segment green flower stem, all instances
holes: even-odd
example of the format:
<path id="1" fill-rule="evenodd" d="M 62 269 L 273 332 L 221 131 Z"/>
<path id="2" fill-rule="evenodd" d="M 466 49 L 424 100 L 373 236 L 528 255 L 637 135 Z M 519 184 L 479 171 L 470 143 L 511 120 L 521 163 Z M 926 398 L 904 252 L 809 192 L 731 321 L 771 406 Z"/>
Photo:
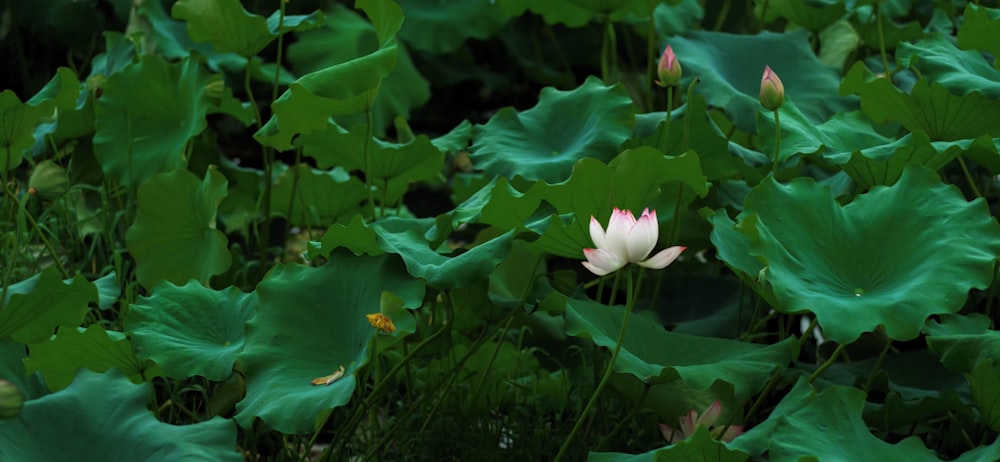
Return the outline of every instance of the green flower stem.
<path id="1" fill-rule="evenodd" d="M 769 7 L 769 0 L 764 0 L 763 4 L 760 18 L 759 31 L 763 30 L 766 23 L 767 12 Z"/>
<path id="2" fill-rule="evenodd" d="M 870 389 L 876 373 L 877 373 L 883 363 L 892 344 L 892 338 L 887 335 L 881 327 L 880 330 L 884 336 L 886 334 L 886 341 L 870 374 L 862 390 L 867 394 Z"/>
<path id="3" fill-rule="evenodd" d="M 654 64 L 657 60 L 655 53 L 655 24 L 654 15 L 657 4 L 661 2 L 654 0 L 649 0 L 649 21 L 647 25 L 647 38 L 646 61 L 647 61 L 646 74 L 648 79 L 646 104 L 645 106 L 647 111 L 651 111 L 653 106 L 653 91 L 654 87 L 653 82 L 655 80 L 654 73 Z"/>
<path id="4" fill-rule="evenodd" d="M 632 421 L 632 420 L 644 403 L 647 396 L 652 386 L 649 382 L 643 382 L 644 388 L 639 398 L 631 410 L 626 416 L 619 420 L 618 424 L 608 433 L 601 440 L 596 447 L 597 450 L 603 450 L 606 444 L 608 444 L 612 437 L 622 430 L 626 424 Z"/>
<path id="5" fill-rule="evenodd" d="M 782 371 L 780 367 L 776 367 L 774 372 L 769 380 L 754 402 L 749 411 L 744 414 L 743 421 L 743 425 L 747 426 L 747 421 L 756 411 L 762 404 L 767 396 L 777 383 Z M 732 425 L 736 419 L 736 415 L 734 414 L 719 433 L 719 435 L 724 435 Z"/>
<path id="6" fill-rule="evenodd" d="M 668 86 L 667 88 L 668 102 L 666 108 L 664 122 L 664 127 L 659 136 L 657 142 L 657 146 L 664 155 L 669 155 L 668 151 L 670 139 L 669 135 L 671 123 L 671 115 L 673 104 L 674 86 Z"/>
<path id="7" fill-rule="evenodd" d="M 367 411 L 389 383 L 392 378 L 417 354 L 427 346 L 435 341 L 450 328 L 451 319 L 450 315 L 443 326 L 418 344 L 378 382 L 362 403 L 345 424 L 338 432 L 339 441 L 335 455 L 341 451 L 353 430 Z M 310 438 L 307 448 L 313 447 L 320 434 L 329 422 L 333 414 L 332 410 Z"/>
<path id="8" fill-rule="evenodd" d="M 372 189 L 371 170 L 370 147 L 373 135 L 373 121 L 372 108 L 375 97 L 373 96 L 366 106 L 366 111 L 367 125 L 366 136 L 363 150 L 363 154 L 365 165 L 365 185 L 368 193 L 372 219 L 374 220 L 376 216 L 374 192 Z M 380 82 L 376 87 L 380 87 Z"/>
<path id="9" fill-rule="evenodd" d="M 808 381 L 810 384 L 817 378 L 828 368 L 832 365 L 844 350 L 846 348 L 846 344 L 840 344 L 826 361 L 809 376 Z"/>
<path id="10" fill-rule="evenodd" d="M 279 6 L 279 19 L 278 28 L 277 47 L 275 65 L 275 71 L 273 81 L 272 95 L 271 102 L 276 101 L 278 97 L 278 93 L 280 73 L 283 56 L 283 39 L 284 33 L 280 32 L 283 28 L 285 16 L 286 0 L 278 0 Z"/>
<path id="11" fill-rule="evenodd" d="M 475 389 L 471 403 L 475 403 L 478 399 L 482 389 L 494 362 L 499 353 L 501 346 L 514 318 L 513 316 L 509 316 L 499 336 L 498 341 L 490 358 L 483 370 L 482 374 Z M 535 275 L 542 261 L 542 255 L 540 252 L 536 257 L 529 274 L 531 278 L 531 283 L 526 286 L 523 291 L 518 304 L 511 311 L 520 310 L 527 299 L 537 279 Z"/>
<path id="12" fill-rule="evenodd" d="M 39 237 L 42 243 L 53 259 L 57 268 L 64 279 L 70 278 L 71 274 L 67 271 L 54 247 L 45 235 L 44 232 L 32 215 L 26 210 L 25 203 L 30 196 L 25 194 L 22 200 L 18 200 L 4 184 L 4 191 L 12 201 L 18 202 L 19 207 L 18 214 L 26 218 Z M 6 284 L 3 289 L 6 290 Z M 6 292 L 4 292 L 4 297 L 6 296 Z"/>
<path id="13" fill-rule="evenodd" d="M 882 21 L 882 17 L 881 0 L 877 0 L 873 5 L 875 9 L 878 35 L 881 58 L 884 68 L 884 73 L 889 82 L 892 83 L 892 71 L 888 64 Z"/>
<path id="14" fill-rule="evenodd" d="M 775 126 L 775 147 L 773 163 L 772 168 L 772 176 L 775 176 L 777 172 L 780 155 L 781 130 L 780 123 L 779 110 L 775 109 L 777 110 L 772 111 L 774 116 Z"/>
<path id="15" fill-rule="evenodd" d="M 257 234 L 260 238 L 259 247 L 261 261 L 267 261 L 268 257 L 270 237 L 270 221 L 272 186 L 273 165 L 274 161 L 272 150 L 261 144 L 261 155 L 263 160 L 264 174 L 265 181 L 261 207 L 262 213 L 261 221 L 257 227 Z M 258 130 L 262 127 L 262 115 L 251 86 L 251 57 L 247 57 L 244 75 L 244 90 L 254 113 L 255 123 Z"/>
<path id="16" fill-rule="evenodd" d="M 818 324 L 818 319 L 814 316 L 812 320 L 809 325 L 802 334 L 796 341 L 796 351 L 801 351 L 801 349 Z"/>
<path id="17" fill-rule="evenodd" d="M 612 77 L 611 74 L 613 65 L 617 61 L 616 56 L 616 39 L 614 29 L 614 25 L 609 16 L 605 14 L 605 33 L 602 41 L 601 58 L 601 65 L 602 79 L 606 85 L 610 85 Z"/>
<path id="18" fill-rule="evenodd" d="M 972 190 L 977 197 L 978 198 L 982 198 L 982 195 L 975 184 L 975 183 L 966 164 L 965 163 L 963 158 L 960 154 L 957 158 L 958 162 L 969 185 Z"/>
<path id="19" fill-rule="evenodd" d="M 689 147 L 690 121 L 690 110 L 686 110 L 684 117 L 684 130 L 682 140 L 682 152 L 686 152 Z M 696 85 L 701 82 L 699 77 L 694 77 L 689 85 L 686 95 L 685 104 L 689 104 L 693 97 L 693 91 Z"/>
<path id="20" fill-rule="evenodd" d="M 996 293 L 995 289 L 996 285 L 998 270 L 1000 267 L 1000 263 L 995 263 L 993 273 L 992 282 L 989 289 L 984 310 L 984 314 L 991 320 L 991 324 L 990 328 L 993 329 L 995 324 L 993 321 L 992 308 Z"/>
<path id="21" fill-rule="evenodd" d="M 712 30 L 717 32 L 721 30 L 727 18 L 732 5 L 731 4 L 732 0 L 725 0 L 718 14 L 717 19 Z"/>
<path id="22" fill-rule="evenodd" d="M 605 370 L 603 377 L 562 446 L 554 461 L 558 462 L 564 458 L 576 435 L 582 425 L 587 419 L 589 413 L 596 403 L 601 393 L 604 389 L 612 376 L 614 365 L 619 355 L 624 338 L 628 323 L 629 316 L 633 308 L 635 301 L 635 295 L 633 291 L 633 278 L 629 267 L 625 271 L 628 291 L 625 312 L 618 337 L 610 360 Z"/>

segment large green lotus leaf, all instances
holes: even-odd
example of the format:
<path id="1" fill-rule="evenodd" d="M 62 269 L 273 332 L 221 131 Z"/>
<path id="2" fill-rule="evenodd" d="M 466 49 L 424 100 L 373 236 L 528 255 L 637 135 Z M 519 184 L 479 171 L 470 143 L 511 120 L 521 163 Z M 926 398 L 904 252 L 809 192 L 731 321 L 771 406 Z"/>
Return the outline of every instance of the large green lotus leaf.
<path id="1" fill-rule="evenodd" d="M 922 77 L 942 85 L 954 94 L 964 95 L 974 91 L 994 99 L 1000 98 L 1000 72 L 991 66 L 980 51 L 963 51 L 953 44 L 953 38 L 941 33 L 934 33 L 915 43 L 901 43 L 896 52 L 896 57 L 900 64 L 917 70 Z"/>
<path id="2" fill-rule="evenodd" d="M 780 125 L 781 133 L 779 162 L 784 162 L 796 155 L 805 155 L 822 152 L 824 156 L 853 152 L 874 146 L 888 144 L 891 140 L 875 131 L 872 127 L 870 121 L 859 111 L 837 114 L 819 125 L 807 119 L 789 96 L 780 110 Z M 757 126 L 760 142 L 760 150 L 773 156 L 776 131 L 773 114 L 762 109 L 758 114 Z"/>
<path id="3" fill-rule="evenodd" d="M 335 253 L 322 267 L 308 267 L 295 264 L 276 266 L 257 287 L 259 302 L 257 313 L 246 325 L 246 344 L 239 358 L 245 367 L 247 383 L 247 397 L 236 405 L 238 413 L 234 418 L 241 426 L 250 427 L 256 417 L 280 432 L 300 434 L 315 432 L 316 418 L 321 412 L 348 403 L 356 384 L 355 372 L 368 361 L 368 345 L 376 332 L 364 315 L 379 312 L 382 292 L 388 291 L 403 299 L 406 307 L 413 308 L 421 305 L 424 293 L 424 283 L 409 276 L 395 256 L 360 257 Z M 346 370 L 343 377 L 328 385 L 313 385 L 310 380 L 335 373 L 341 366 Z"/>
<path id="4" fill-rule="evenodd" d="M 451 289 L 468 285 L 487 278 L 511 250 L 513 231 L 507 232 L 478 245 L 462 253 L 452 256 L 445 255 L 430 247 L 429 241 L 426 236 L 434 221 L 426 219 L 412 219 L 396 217 L 390 217 L 378 221 L 372 225 L 377 235 L 379 247 L 387 252 L 398 254 L 402 257 L 410 274 L 418 278 L 425 279 L 430 286 L 442 289 Z"/>
<path id="5" fill-rule="evenodd" d="M 865 189 L 878 185 L 892 185 L 898 180 L 906 166 L 910 164 L 919 164 L 936 171 L 940 170 L 959 155 L 967 154 L 971 157 L 997 157 L 997 149 L 994 141 L 987 134 L 973 140 L 943 141 L 931 142 L 926 134 L 920 131 L 914 131 L 890 143 L 878 145 L 852 152 L 824 153 L 824 157 L 838 165 L 856 182 Z"/>
<path id="6" fill-rule="evenodd" d="M 808 33 L 806 29 L 780 34 L 766 32 L 753 36 L 697 31 L 686 37 L 672 37 L 670 43 L 684 69 L 685 81 L 697 75 L 702 81 L 694 90 L 705 96 L 710 106 L 723 108 L 728 117 L 738 129 L 751 133 L 755 132 L 755 119 L 760 106 L 759 98 L 760 82 L 765 66 L 769 65 L 781 78 L 787 95 L 795 100 L 806 118 L 816 124 L 822 123 L 834 114 L 851 110 L 851 105 L 837 94 L 840 81 L 840 72 L 821 63 L 809 47 Z"/>
<path id="7" fill-rule="evenodd" d="M 402 10 L 391 0 L 358 0 L 356 5 L 367 13 L 372 26 L 367 25 L 355 14 L 345 9 L 336 9 L 329 13 L 329 24 L 345 25 L 339 32 L 332 33 L 325 29 L 314 31 L 310 34 L 317 37 L 314 41 L 303 43 L 304 53 L 290 50 L 292 63 L 317 62 L 325 66 L 306 73 L 290 84 L 289 88 L 272 104 L 273 116 L 254 136 L 262 144 L 281 150 L 291 149 L 291 139 L 298 134 L 306 134 L 325 128 L 329 117 L 341 117 L 355 115 L 370 110 L 374 112 L 383 81 L 396 68 L 399 47 L 394 37 L 403 22 Z M 361 38 L 373 28 L 375 44 Z M 345 55 L 331 54 L 331 50 L 343 50 L 351 52 Z M 398 82 L 398 87 L 409 88 L 406 82 Z M 379 121 L 385 123 L 385 117 L 380 114 Z M 392 92 L 392 86 L 387 83 L 387 89 Z"/>
<path id="8" fill-rule="evenodd" d="M 944 317 L 941 322 L 930 320 L 923 330 L 927 334 L 926 341 L 929 348 L 940 356 L 941 362 L 948 368 L 962 372 L 970 372 L 980 363 L 990 360 L 1000 363 L 1000 331 L 992 330 L 990 319 L 978 313 L 974 313 L 966 316 L 960 316 L 956 315 Z"/>
<path id="9" fill-rule="evenodd" d="M 833 0 L 771 0 L 768 5 L 772 9 L 786 19 L 814 33 L 820 32 L 847 15 L 845 2 Z"/>
<path id="10" fill-rule="evenodd" d="M 189 36 L 196 42 L 211 42 L 218 51 L 235 53 L 248 58 L 255 55 L 278 36 L 269 30 L 265 17 L 247 12 L 238 0 L 180 0 L 171 8 L 171 16 L 186 21 Z"/>
<path id="11" fill-rule="evenodd" d="M 330 225 L 354 214 L 359 210 L 359 206 L 368 196 L 363 182 L 339 169 L 331 171 L 316 170 L 305 164 L 299 164 L 284 172 L 276 179 L 271 196 L 271 215 L 284 217 L 291 223 L 298 226 L 320 227 Z"/>
<path id="12" fill-rule="evenodd" d="M 813 391 L 805 405 L 791 413 L 780 416 L 772 432 L 769 455 L 771 461 L 798 461 L 805 457 L 827 460 L 876 461 L 882 460 L 939 461 L 934 452 L 926 448 L 918 437 L 909 437 L 896 444 L 890 444 L 872 435 L 862 417 L 862 413 L 865 403 L 865 392 L 853 387 L 834 386 L 817 393 Z"/>
<path id="13" fill-rule="evenodd" d="M 618 453 L 589 453 L 588 462 L 640 462 L 673 461 L 696 462 L 742 462 L 747 460 L 750 455 L 741 451 L 729 449 L 726 444 L 713 438 L 705 426 L 699 426 L 693 435 L 685 440 L 673 445 L 638 455 Z"/>
<path id="14" fill-rule="evenodd" d="M 626 90 L 622 85 L 606 86 L 597 78 L 589 77 L 584 84 L 574 90 L 562 91 L 549 87 L 542 90 L 537 106 L 519 113 L 510 107 L 502 109 L 484 125 L 476 125 L 470 155 L 476 167 L 491 174 L 557 183 L 567 179 L 575 162 L 583 158 L 590 157 L 606 162 L 618 154 L 620 145 L 631 135 L 634 122 L 634 107 Z"/>
<path id="15" fill-rule="evenodd" d="M 144 361 L 136 356 L 132 345 L 122 332 L 108 331 L 95 323 L 87 328 L 60 328 L 55 336 L 44 342 L 30 345 L 30 355 L 25 363 L 28 373 L 40 372 L 49 388 L 54 391 L 60 390 L 69 386 L 80 367 L 96 372 L 103 372 L 113 368 L 120 370 L 135 383 L 142 383 L 163 374 L 152 361 Z"/>
<path id="16" fill-rule="evenodd" d="M 123 184 L 142 184 L 155 174 L 175 170 L 185 165 L 184 154 L 187 142 L 206 127 L 205 117 L 210 105 L 205 96 L 205 88 L 211 77 L 196 59 L 187 58 L 176 64 L 168 64 L 164 59 L 154 55 L 143 55 L 138 62 L 107 78 L 102 96 L 95 101 L 95 134 L 93 140 L 95 154 L 106 174 Z"/>
<path id="17" fill-rule="evenodd" d="M 653 317 L 635 313 L 630 319 L 619 357 L 615 365 L 616 371 L 633 375 L 647 383 L 656 384 L 680 379 L 693 389 L 707 389 L 718 380 L 732 384 L 737 400 L 746 400 L 765 386 L 775 369 L 783 369 L 796 353 L 793 338 L 768 346 L 721 339 L 693 336 L 666 331 Z M 566 331 L 567 335 L 591 338 L 596 345 L 614 349 L 625 307 L 617 306 L 611 307 L 587 300 L 568 299 L 566 305 Z"/>
<path id="18" fill-rule="evenodd" d="M 70 453 L 73 460 L 86 462 L 111 460 L 161 462 L 188 461 L 243 461 L 243 455 L 236 451 L 236 426 L 226 419 L 218 418 L 190 425 L 176 426 L 159 421 L 147 408 L 151 387 L 129 383 L 118 370 L 100 374 L 81 370 L 69 388 L 26 403 L 19 419 L 0 420 L 0 459 L 7 461 L 50 461 L 65 460 Z"/>
<path id="19" fill-rule="evenodd" d="M 375 51 L 377 47 L 377 32 L 372 25 L 355 12 L 336 4 L 330 11 L 330 21 L 326 28 L 301 35 L 298 41 L 289 47 L 288 57 L 295 71 L 301 75 L 318 71 L 327 67 L 343 63 Z M 373 129 L 376 135 L 384 135 L 385 129 L 395 117 L 408 117 L 412 109 L 426 103 L 430 96 L 429 83 L 415 67 L 405 46 L 398 44 L 395 66 L 382 82 L 372 108 Z M 344 126 L 349 127 L 359 124 L 368 124 L 364 114 L 338 116 L 337 120 Z M 408 16 L 404 26 L 410 23 Z"/>
<path id="20" fill-rule="evenodd" d="M 970 3 L 964 11 L 962 25 L 958 28 L 957 39 L 958 45 L 964 49 L 977 49 L 991 53 L 994 57 L 994 67 L 1000 63 L 996 58 L 1000 56 L 1000 10 L 984 7 Z"/>
<path id="21" fill-rule="evenodd" d="M 58 326 L 75 327 L 80 325 L 88 310 L 88 304 L 98 302 L 98 295 L 95 286 L 80 275 L 64 283 L 57 269 L 50 267 L 28 279 L 6 287 L 6 298 L 0 306 L 0 340 L 10 338 L 21 343 L 31 343 L 47 339 Z"/>
<path id="22" fill-rule="evenodd" d="M 399 33 L 400 37 L 416 49 L 435 54 L 451 53 L 469 39 L 485 40 L 492 36 L 504 26 L 509 19 L 494 2 L 486 2 L 478 0 L 460 0 L 443 2 L 439 0 L 400 0 L 399 3 L 403 10 L 406 19 Z"/>
<path id="23" fill-rule="evenodd" d="M 970 287 L 986 288 L 992 280 L 993 263 L 1000 251 L 1000 228 L 981 199 L 967 203 L 955 186 L 943 185 L 933 171 L 915 165 L 908 166 L 899 181 L 892 187 L 876 187 L 842 208 L 836 201 L 831 191 L 810 179 L 800 178 L 784 185 L 766 179 L 747 195 L 737 228 L 750 236 L 749 253 L 760 258 L 767 268 L 760 276 L 771 285 L 779 310 L 792 313 L 809 311 L 814 312 L 826 337 L 844 345 L 882 324 L 890 338 L 904 341 L 916 337 L 927 316 L 958 311 L 962 307 Z"/>
<path id="24" fill-rule="evenodd" d="M 164 280 L 178 284 L 182 284 L 193 278 L 205 284 L 212 276 L 224 272 L 231 264 L 231 255 L 227 252 L 227 237 L 216 228 L 216 212 L 219 203 L 226 194 L 227 180 L 212 166 L 201 181 L 186 169 L 155 175 L 138 188 L 138 211 L 135 221 L 126 233 L 127 248 L 137 263 L 136 273 L 138 280 L 147 289 Z"/>
<path id="25" fill-rule="evenodd" d="M 150 297 L 142 297 L 135 303 L 130 305 L 125 323 L 125 330 L 131 337 L 140 359 L 149 359 L 160 365 L 167 375 L 177 380 L 199 375 L 214 381 L 224 381 L 230 376 L 237 355 L 244 347 L 244 325 L 254 313 L 257 305 L 256 293 L 247 294 L 234 287 L 219 291 L 208 288 L 195 281 L 189 281 L 186 285 L 180 286 L 168 283 L 157 285 Z"/>
<path id="26" fill-rule="evenodd" d="M 366 127 L 359 125 L 348 131 L 335 124 L 330 124 L 326 130 L 302 136 L 296 143 L 304 146 L 304 154 L 315 159 L 318 167 L 323 168 L 339 166 L 349 171 L 361 170 L 372 179 L 372 183 L 381 188 L 387 188 L 388 194 L 384 199 L 387 204 L 395 203 L 412 183 L 436 179 L 444 166 L 444 153 L 434 146 L 427 136 L 421 135 L 404 144 L 384 142 L 376 138 L 369 138 Z M 367 147 L 367 160 L 365 153 Z"/>
<path id="27" fill-rule="evenodd" d="M 51 81 L 38 93 L 23 104 L 13 90 L 4 90 L 0 95 L 0 129 L 0 171 L 6 171 L 18 166 L 21 162 L 23 152 L 31 147 L 35 140 L 35 128 L 46 119 L 54 116 L 56 108 L 73 108 L 80 90 L 80 84 L 74 72 L 67 68 L 60 67 Z"/>
<path id="28" fill-rule="evenodd" d="M 867 70 L 862 62 L 858 62 L 848 72 L 841 87 L 843 93 L 851 93 L 860 95 L 862 110 L 876 123 L 899 122 L 906 130 L 924 132 L 934 141 L 942 140 L 946 141 L 975 138 L 985 134 L 1000 136 L 1000 126 L 993 121 L 1000 120 L 1000 102 L 989 98 L 976 91 L 959 96 L 952 93 L 942 84 L 924 79 L 917 80 L 909 93 L 903 93 L 885 78 L 875 78 L 868 81 Z"/>

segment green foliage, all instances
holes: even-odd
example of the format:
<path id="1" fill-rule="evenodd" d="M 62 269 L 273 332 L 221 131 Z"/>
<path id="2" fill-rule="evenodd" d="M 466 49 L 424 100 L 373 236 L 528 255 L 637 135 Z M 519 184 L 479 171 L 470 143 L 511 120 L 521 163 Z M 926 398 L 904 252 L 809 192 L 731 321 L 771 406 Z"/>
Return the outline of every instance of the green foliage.
<path id="1" fill-rule="evenodd" d="M 232 287 L 222 291 L 213 291 L 192 280 L 182 286 L 165 283 L 156 287 L 150 297 L 141 299 L 130 306 L 124 328 L 130 336 L 140 358 L 151 360 L 160 365 L 168 376 L 179 379 L 200 375 L 210 380 L 222 381 L 229 377 L 238 354 L 242 351 L 244 343 L 244 325 L 254 314 L 257 304 L 256 293 L 245 294 Z"/>
<path id="2" fill-rule="evenodd" d="M 201 182 L 189 171 L 179 170 L 157 175 L 142 185 L 138 193 L 138 214 L 127 235 L 128 248 L 137 262 L 137 278 L 144 287 L 151 288 L 162 279 L 179 285 L 192 278 L 207 284 L 209 278 L 224 271 L 229 267 L 231 258 L 226 249 L 226 236 L 216 228 L 216 213 L 218 205 L 226 193 L 227 182 L 223 176 L 214 169 L 210 169 Z"/>
<path id="3" fill-rule="evenodd" d="M 811 180 L 797 179 L 784 186 L 767 179 L 748 194 L 736 228 L 750 237 L 746 250 L 767 266 L 757 278 L 772 287 L 778 308 L 792 313 L 810 311 L 816 315 L 825 336 L 840 343 L 852 343 L 862 333 L 883 326 L 890 337 L 902 340 L 916 338 L 928 315 L 958 312 L 970 287 L 986 288 L 990 283 L 995 259 L 1000 251 L 1000 228 L 978 200 L 968 204 L 953 187 L 943 184 L 927 169 L 909 166 L 894 187 L 872 189 L 845 206 L 838 205 L 830 191 Z M 888 245 L 878 238 L 906 228 L 907 233 Z M 746 264 L 731 262 L 739 268 Z"/>
<path id="4" fill-rule="evenodd" d="M 998 461 L 998 308 L 1000 93 L 995 6 L 951 2 L 788 0 L 752 2 L 677 0 L 359 0 L 351 2 L 43 0 L 30 7 L 11 1 L 0 7 L 0 44 L 8 59 L 0 100 L 0 385 L 9 401 L 0 424 L 0 460 L 51 460 L 58 449 L 82 460 L 586 460 L 923 460 Z M 775 71 L 786 94 L 779 111 L 762 110 L 759 91 L 765 65 Z M 680 86 L 656 85 L 658 60 L 668 45 L 682 70 Z M 680 257 L 660 269 L 630 265 L 669 248 Z M 598 277 L 580 262 L 617 259 L 624 268 Z M 665 439 L 661 424 L 680 430 Z"/>
<path id="5" fill-rule="evenodd" d="M 477 166 L 490 174 L 511 178 L 520 177 L 529 180 L 542 180 L 551 184 L 561 182 L 567 178 L 574 163 L 583 158 L 592 157 L 606 162 L 612 158 L 617 148 L 631 133 L 634 122 L 634 109 L 623 86 L 605 86 L 597 78 L 589 78 L 583 85 L 571 91 L 564 92 L 549 88 L 543 90 L 535 107 L 519 113 L 512 108 L 505 108 L 492 117 L 486 125 L 476 127 L 470 156 Z"/>
<path id="6" fill-rule="evenodd" d="M 95 120 L 94 151 L 105 173 L 123 184 L 141 185 L 158 173 L 170 172 L 184 166 L 184 145 L 206 127 L 205 116 L 210 106 L 205 94 L 205 88 L 209 81 L 209 73 L 195 60 L 188 58 L 177 64 L 169 64 L 158 56 L 146 55 L 137 62 L 108 77 L 102 86 L 103 94 L 94 103 Z"/>
<path id="7" fill-rule="evenodd" d="M 317 268 L 293 265 L 275 267 L 255 290 L 260 304 L 255 315 L 247 322 L 245 347 L 238 357 L 246 370 L 247 394 L 237 405 L 236 421 L 249 429 L 256 417 L 278 431 L 296 434 L 315 432 L 316 418 L 321 412 L 348 403 L 356 385 L 356 374 L 368 361 L 368 350 L 377 330 L 368 324 L 365 315 L 379 312 L 382 291 L 389 291 L 402 298 L 406 307 L 417 307 L 423 299 L 424 283 L 409 277 L 394 256 L 356 257 L 333 255 L 327 263 Z M 342 367 L 346 370 L 343 377 L 328 385 L 313 385 L 310 380 L 332 374 Z"/>
<path id="8" fill-rule="evenodd" d="M 134 352 L 132 344 L 121 332 L 107 331 L 96 324 L 85 328 L 62 328 L 50 339 L 44 342 L 30 345 L 31 356 L 25 363 L 28 373 L 40 372 L 50 390 L 57 391 L 66 388 L 77 374 L 78 368 L 82 367 L 95 372 L 104 372 L 110 369 L 120 370 L 135 383 L 142 383 L 160 374 L 154 363 L 139 359 Z"/>
<path id="9" fill-rule="evenodd" d="M 684 335 L 666 331 L 653 320 L 636 316 L 631 319 L 616 369 L 620 372 L 633 374 L 639 379 L 652 384 L 681 380 L 692 389 L 707 389 L 719 379 L 733 386 L 736 397 L 742 400 L 763 388 L 775 369 L 781 369 L 795 353 L 792 342 L 786 341 L 765 347 L 737 341 Z M 566 305 L 568 335 L 590 337 L 597 345 L 613 348 L 623 311 L 620 307 L 607 307 L 593 302 L 569 299 Z"/>
<path id="10" fill-rule="evenodd" d="M 5 296 L 0 314 L 0 339 L 12 339 L 19 342 L 34 342 L 46 339 L 57 326 L 76 327 L 81 323 L 87 311 L 88 303 L 97 303 L 97 292 L 94 286 L 79 275 L 68 282 L 62 281 L 57 271 L 52 267 L 24 281 L 3 288 Z"/>
<path id="11" fill-rule="evenodd" d="M 0 420 L 0 455 L 6 460 L 57 460 L 70 452 L 77 461 L 98 461 L 107 459 L 161 461 L 189 460 L 196 461 L 240 461 L 243 457 L 234 450 L 236 432 L 233 423 L 220 418 L 185 426 L 175 426 L 159 421 L 145 409 L 150 392 L 147 386 L 130 384 L 118 371 L 103 374 L 81 371 L 70 387 L 63 391 L 27 402 L 18 420 Z"/>

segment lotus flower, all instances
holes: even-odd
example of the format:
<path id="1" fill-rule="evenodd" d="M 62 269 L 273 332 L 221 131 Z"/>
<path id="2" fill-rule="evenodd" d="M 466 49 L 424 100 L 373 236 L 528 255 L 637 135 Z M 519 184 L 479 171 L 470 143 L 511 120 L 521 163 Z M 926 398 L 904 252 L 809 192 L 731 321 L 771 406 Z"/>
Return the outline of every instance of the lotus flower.
<path id="1" fill-rule="evenodd" d="M 658 65 L 657 72 L 659 79 L 655 83 L 661 87 L 667 87 L 679 85 L 682 75 L 682 71 L 679 62 L 673 52 L 672 47 L 668 45 L 664 51 L 661 57 Z"/>
<path id="2" fill-rule="evenodd" d="M 731 441 L 743 433 L 743 426 L 730 426 L 720 437 L 723 427 L 711 428 L 721 415 L 722 410 L 720 402 L 716 399 L 704 413 L 700 415 L 693 410 L 679 419 L 680 427 L 680 432 L 665 424 L 660 424 L 660 431 L 670 444 L 675 444 L 686 439 L 694 434 L 696 429 L 701 426 L 705 426 L 713 438 L 717 438 L 725 442 Z"/>
<path id="3" fill-rule="evenodd" d="M 765 66 L 765 70 L 762 77 L 759 98 L 761 103 L 764 108 L 771 111 L 775 111 L 783 105 L 785 92 L 782 82 L 778 76 L 773 72 L 769 66 Z"/>
<path id="4" fill-rule="evenodd" d="M 601 276 L 614 272 L 631 262 L 647 268 L 661 269 L 671 264 L 686 247 L 676 246 L 665 249 L 646 259 L 656 244 L 659 233 L 655 210 L 651 212 L 646 208 L 637 221 L 632 212 L 615 208 L 606 231 L 597 220 L 591 215 L 590 234 L 595 247 L 582 250 L 588 261 L 581 263 L 592 273 Z"/>

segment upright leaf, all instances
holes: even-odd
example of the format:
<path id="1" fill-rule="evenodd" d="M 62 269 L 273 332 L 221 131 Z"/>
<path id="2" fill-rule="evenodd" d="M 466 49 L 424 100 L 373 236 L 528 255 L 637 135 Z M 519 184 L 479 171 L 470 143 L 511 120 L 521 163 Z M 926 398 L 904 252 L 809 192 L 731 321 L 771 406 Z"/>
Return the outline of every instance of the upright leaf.
<path id="1" fill-rule="evenodd" d="M 154 176 L 140 187 L 138 193 L 138 212 L 135 221 L 126 234 L 127 247 L 137 262 L 136 272 L 138 280 L 144 287 L 149 288 L 164 280 L 181 285 L 192 278 L 206 284 L 211 276 L 222 273 L 230 266 L 231 256 L 227 250 L 227 238 L 216 227 L 216 213 L 218 205 L 226 193 L 227 181 L 216 169 L 210 168 L 201 182 L 188 170 L 179 170 Z"/>
<path id="2" fill-rule="evenodd" d="M 185 147 L 190 139 L 203 131 L 206 126 L 205 116 L 210 107 L 204 92 L 211 77 L 196 59 L 186 58 L 177 64 L 168 64 L 164 59 L 154 55 L 143 55 L 138 63 L 129 66 L 108 78 L 103 88 L 103 94 L 95 103 L 95 133 L 93 141 L 95 154 L 106 174 L 123 184 L 134 185 L 142 184 L 156 173 L 173 171 L 185 165 L 184 155 Z"/>

